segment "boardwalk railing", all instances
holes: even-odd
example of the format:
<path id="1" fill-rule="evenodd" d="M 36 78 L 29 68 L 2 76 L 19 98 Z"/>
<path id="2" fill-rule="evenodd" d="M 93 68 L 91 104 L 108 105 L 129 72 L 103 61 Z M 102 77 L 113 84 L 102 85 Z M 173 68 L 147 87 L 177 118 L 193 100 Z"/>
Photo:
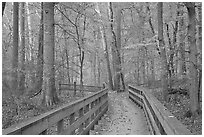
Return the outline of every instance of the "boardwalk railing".
<path id="1" fill-rule="evenodd" d="M 80 85 L 72 84 L 65 84 L 59 83 L 59 90 L 80 90 Z M 95 92 L 100 90 L 104 88 L 103 87 L 95 86 L 93 86 L 83 85 L 83 91 Z"/>
<path id="2" fill-rule="evenodd" d="M 49 134 L 53 133 L 58 134 L 89 134 L 90 129 L 93 129 L 95 124 L 96 124 L 103 114 L 107 111 L 108 107 L 108 93 L 107 89 L 103 89 L 103 90 L 97 92 L 93 94 L 69 104 L 64 105 L 56 109 L 32 118 L 22 123 L 17 124 L 10 127 L 2 131 L 2 134 L 25 134 L 29 135 L 38 134 Z"/>
<path id="3" fill-rule="evenodd" d="M 159 135 L 157 134 L 166 135 L 189 135 L 191 134 L 189 130 L 179 121 L 158 101 L 150 92 L 150 90 L 145 88 L 139 87 L 134 87 L 129 85 L 128 87 L 129 97 L 131 99 L 136 103 L 143 108 L 146 117 L 149 125 L 151 134 L 152 134 Z"/>

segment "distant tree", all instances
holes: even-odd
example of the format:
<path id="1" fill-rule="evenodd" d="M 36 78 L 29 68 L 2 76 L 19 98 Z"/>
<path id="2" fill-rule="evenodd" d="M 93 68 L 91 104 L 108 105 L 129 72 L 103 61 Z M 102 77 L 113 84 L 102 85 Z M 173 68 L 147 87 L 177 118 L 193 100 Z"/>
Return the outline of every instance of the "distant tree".
<path id="1" fill-rule="evenodd" d="M 178 54 L 179 52 L 178 56 L 181 58 L 177 61 L 179 62 L 178 65 L 179 65 L 178 68 L 179 66 L 178 70 L 179 68 L 178 72 L 179 74 L 177 75 L 184 75 L 186 71 L 185 53 L 185 44 L 184 40 L 185 38 L 184 31 L 185 33 L 184 29 L 185 31 L 184 13 L 183 15 L 184 11 L 182 9 L 181 3 L 180 5 L 178 2 L 178 13 L 179 21 L 178 19 L 179 24 L 178 22 L 179 36 L 179 47 Z"/>
<path id="2" fill-rule="evenodd" d="M 44 39 L 44 35 L 43 31 L 44 33 L 43 17 L 43 1 L 41 4 L 41 13 L 40 17 L 41 16 L 38 35 L 39 36 L 38 39 L 38 46 L 37 61 L 37 66 L 36 81 L 34 90 L 31 94 L 35 93 L 36 94 L 42 91 L 43 77 L 43 51 Z"/>
<path id="3" fill-rule="evenodd" d="M 26 75 L 25 70 L 25 4 L 26 3 L 22 2 L 20 4 L 20 16 L 21 14 L 20 19 L 20 35 L 21 39 L 20 46 L 20 60 L 19 64 L 20 66 L 19 81 L 19 92 L 22 92 L 23 93 L 25 89 L 25 73 Z"/>
<path id="4" fill-rule="evenodd" d="M 49 106 L 53 104 L 57 103 L 58 99 L 57 92 L 56 94 L 55 79 L 55 75 L 54 58 L 55 58 L 54 51 L 55 47 L 54 26 L 54 3 L 50 2 L 47 2 L 43 3 L 43 8 L 44 30 L 44 38 L 43 57 L 44 64 L 43 69 L 43 86 L 44 96 L 43 101 L 45 104 L 45 105 Z"/>
<path id="5" fill-rule="evenodd" d="M 18 2 L 14 2 L 13 7 L 13 40 L 12 55 L 11 64 L 12 62 L 12 74 L 11 72 L 12 76 L 11 74 L 12 81 L 11 84 L 12 90 L 17 92 L 16 90 L 18 87 L 18 70 L 17 72 L 18 66 L 18 44 L 19 40 L 18 42 L 19 34 L 18 36 L 19 32 L 19 26 L 18 21 L 19 21 L 18 17 L 20 16 L 18 16 L 19 10 L 19 4 Z"/>

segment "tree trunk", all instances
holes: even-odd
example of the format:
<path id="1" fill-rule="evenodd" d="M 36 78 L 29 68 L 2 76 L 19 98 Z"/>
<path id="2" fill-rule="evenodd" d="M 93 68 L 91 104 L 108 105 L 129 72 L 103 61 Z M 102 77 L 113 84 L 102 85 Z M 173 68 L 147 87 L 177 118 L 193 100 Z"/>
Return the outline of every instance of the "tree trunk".
<path id="1" fill-rule="evenodd" d="M 115 78 L 116 82 L 114 83 L 116 83 L 115 88 L 116 86 L 116 91 L 119 92 L 120 90 L 120 80 L 121 76 L 124 76 L 120 74 L 122 73 L 121 69 L 121 53 L 120 55 L 121 49 L 121 14 L 122 10 L 119 6 L 118 8 L 117 13 L 116 23 L 117 21 L 117 39 L 116 43 L 117 41 L 116 54 L 117 54 L 115 64 L 116 80 Z M 124 83 L 121 84 L 124 85 Z M 125 88 L 124 86 L 123 89 Z"/>
<path id="2" fill-rule="evenodd" d="M 24 7 L 25 3 L 23 2 L 21 2 L 20 5 L 20 31 L 21 36 L 20 51 L 20 66 L 19 81 L 19 93 L 20 91 L 22 95 L 23 94 L 25 89 L 25 5 Z"/>
<path id="3" fill-rule="evenodd" d="M 5 8 L 6 6 L 6 2 L 2 2 L 2 16 L 3 18 Z"/>
<path id="4" fill-rule="evenodd" d="M 149 16 L 148 22 L 150 26 L 151 30 L 153 36 L 155 36 L 155 32 L 152 22 L 151 12 L 150 9 L 149 4 L 147 4 L 147 9 Z M 155 81 L 155 77 L 154 64 L 154 57 L 151 57 L 150 62 L 151 77 L 151 81 L 154 82 Z"/>
<path id="5" fill-rule="evenodd" d="M 44 55 L 43 53 L 44 59 L 43 57 L 44 62 L 43 79 L 43 90 L 45 93 L 44 100 L 46 105 L 49 106 L 53 104 L 57 103 L 58 99 L 55 86 L 55 77 L 54 58 L 55 58 L 54 51 L 55 46 L 54 35 L 54 3 L 50 2 L 45 2 L 44 4 L 43 2 L 43 7 L 44 13 L 43 11 L 44 23 Z"/>
<path id="6" fill-rule="evenodd" d="M 109 6 L 109 12 L 110 20 L 109 18 L 110 22 L 110 27 L 112 35 L 112 42 L 111 46 L 112 44 L 111 48 L 112 60 L 112 67 L 113 73 L 112 73 L 114 81 L 113 84 L 113 90 L 116 90 L 116 84 L 117 86 L 116 82 L 117 82 L 116 78 L 117 80 L 116 75 L 116 71 L 115 73 L 116 67 L 116 62 L 115 64 L 116 60 L 116 50 L 117 46 L 116 39 L 116 35 L 114 31 L 113 24 L 114 20 L 113 15 L 113 11 L 112 4 L 110 1 Z"/>
<path id="7" fill-rule="evenodd" d="M 155 77 L 154 64 L 154 58 L 153 57 L 149 60 L 151 60 L 150 63 L 151 61 L 150 65 L 151 64 L 150 68 L 151 72 L 151 82 L 155 83 L 153 82 L 155 81 Z"/>
<path id="8" fill-rule="evenodd" d="M 159 46 L 161 51 L 162 67 L 162 84 L 163 96 L 164 100 L 167 100 L 168 88 L 167 69 L 168 69 L 167 66 L 167 60 L 165 48 L 164 44 L 163 31 L 163 4 L 164 3 L 160 2 L 158 4 L 158 12 L 157 16 L 158 20 L 158 34 Z"/>
<path id="9" fill-rule="evenodd" d="M 98 86 L 100 86 L 101 82 L 101 71 L 100 58 L 98 54 L 97 58 L 98 68 L 98 78 L 97 76 L 98 80 L 97 79 L 98 82 Z"/>
<path id="10" fill-rule="evenodd" d="M 67 71 L 68 83 L 72 82 L 71 81 L 70 76 L 70 71 L 69 67 L 70 69 L 69 60 L 69 55 L 68 44 L 66 36 L 68 36 L 66 34 L 66 30 L 63 31 L 64 40 L 65 44 L 64 42 L 66 49 L 66 59 L 67 67 Z M 64 16 L 62 15 L 63 24 L 64 28 L 66 27 L 65 20 Z"/>
<path id="11" fill-rule="evenodd" d="M 108 46 L 107 38 L 106 37 L 105 26 L 106 25 L 102 24 L 102 30 L 100 26 L 100 29 L 101 33 L 105 49 L 105 56 L 107 64 L 108 75 L 109 83 L 109 87 L 112 91 L 113 90 L 113 86 L 112 75 L 111 70 L 109 57 Z M 98 6 L 98 2 L 96 5 L 96 9 L 98 10 L 98 15 L 99 13 L 100 18 L 102 18 L 99 7 Z"/>
<path id="12" fill-rule="evenodd" d="M 11 82 L 12 92 L 13 90 L 14 94 L 18 94 L 16 90 L 18 87 L 18 70 L 17 72 L 18 66 L 18 35 L 19 37 L 18 32 L 18 27 L 19 29 L 18 22 L 18 18 L 19 8 L 19 4 L 18 2 L 14 2 L 13 7 L 13 41 L 12 56 L 12 62 L 11 60 L 12 65 L 12 69 L 11 80 L 12 80 Z"/>
<path id="13" fill-rule="evenodd" d="M 178 76 L 181 76 L 185 74 L 186 70 L 185 55 L 185 45 L 184 41 L 185 37 L 184 34 L 185 28 L 184 24 L 183 9 L 182 10 L 181 5 L 178 4 L 179 15 L 180 19 L 178 24 L 179 34 L 179 49 L 178 53 L 177 53 L 180 59 L 176 59 L 178 60 Z"/>
<path id="14" fill-rule="evenodd" d="M 29 54 L 27 56 L 29 57 L 27 57 L 29 61 L 31 61 L 32 51 L 32 43 L 33 45 L 32 39 L 31 24 L 30 11 L 29 12 L 28 2 L 26 2 L 26 7 L 27 21 L 27 28 L 28 26 L 27 30 L 28 34 L 27 33 L 28 37 L 28 50 L 27 54 Z"/>
<path id="15" fill-rule="evenodd" d="M 70 68 L 69 61 L 69 53 L 67 52 L 69 52 L 67 48 L 66 50 L 66 54 L 67 68 L 67 73 L 68 81 L 69 85 L 71 80 L 70 79 L 70 73 L 69 66 Z"/>
<path id="16" fill-rule="evenodd" d="M 193 115 L 194 117 L 197 113 L 197 111 L 199 107 L 198 98 L 198 74 L 197 70 L 195 66 L 197 66 L 197 51 L 195 35 L 196 35 L 196 20 L 195 7 L 195 3 L 191 2 L 188 2 L 184 4 L 187 7 L 188 15 L 189 24 L 188 29 L 188 33 L 190 45 L 190 59 L 189 57 L 190 65 L 189 73 L 190 77 L 189 81 L 190 99 L 190 108 L 191 112 Z"/>
<path id="17" fill-rule="evenodd" d="M 105 32 L 105 28 L 103 26 L 103 33 L 105 34 L 103 34 L 105 45 L 105 54 L 107 65 L 108 75 L 109 83 L 109 87 L 112 91 L 113 89 L 113 85 L 112 76 L 110 64 L 109 58 L 108 45 L 106 36 Z"/>
<path id="18" fill-rule="evenodd" d="M 201 105 L 200 105 L 202 94 L 201 96 L 202 88 L 202 3 L 201 3 L 197 6 L 198 10 L 198 46 L 199 52 L 198 61 L 197 61 L 200 67 L 198 67 L 199 71 L 199 85 L 198 89 L 199 87 L 198 94 L 199 110 L 200 112 L 201 110 Z"/>
<path id="19" fill-rule="evenodd" d="M 39 32 L 38 36 L 39 34 L 38 44 L 38 48 L 37 63 L 37 67 L 36 80 L 37 78 L 35 85 L 34 91 L 32 92 L 35 92 L 35 93 L 40 91 L 42 90 L 43 78 L 43 48 L 44 38 L 43 31 L 44 33 L 43 18 L 43 3 L 41 3 L 41 14 L 40 25 Z M 32 94 L 34 93 L 30 93 Z"/>
<path id="20" fill-rule="evenodd" d="M 169 28 L 169 24 L 168 23 L 164 23 L 166 24 L 166 33 L 168 38 L 168 42 L 170 53 L 170 55 L 168 65 L 168 71 L 169 77 L 171 80 L 172 75 L 173 63 L 173 47 L 170 36 Z"/>
<path id="21" fill-rule="evenodd" d="M 84 56 L 84 51 L 81 51 L 81 55 L 80 58 L 81 56 L 80 61 L 80 89 L 83 95 L 83 70 Z"/>

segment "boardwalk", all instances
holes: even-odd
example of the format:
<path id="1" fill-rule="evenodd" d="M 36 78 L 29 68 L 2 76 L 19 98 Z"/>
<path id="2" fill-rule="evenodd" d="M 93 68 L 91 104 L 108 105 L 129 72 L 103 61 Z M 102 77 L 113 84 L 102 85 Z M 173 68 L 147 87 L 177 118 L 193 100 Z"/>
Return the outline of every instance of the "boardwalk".
<path id="1" fill-rule="evenodd" d="M 160 135 L 191 135 L 190 131 L 184 126 L 152 95 L 150 90 L 142 87 L 135 87 L 128 85 L 128 92 L 123 92 L 119 93 L 112 91 L 110 91 L 106 88 L 80 99 L 64 105 L 23 122 L 12 126 L 8 128 L 3 130 L 3 134 L 23 134 L 27 135 L 46 134 L 73 135 L 75 134 L 80 135 L 88 134 L 95 135 L 147 135 L 151 134 Z M 143 110 L 130 100 L 129 97 L 137 103 Z"/>
<path id="2" fill-rule="evenodd" d="M 96 124 L 95 127 L 94 131 L 91 131 L 90 134 L 99 135 L 145 135 L 149 134 L 148 126 L 144 114 L 143 110 L 140 108 L 128 98 L 128 96 L 127 92 L 118 94 L 115 92 L 111 91 L 110 93 L 109 91 L 109 109 L 99 122 L 97 126 Z"/>

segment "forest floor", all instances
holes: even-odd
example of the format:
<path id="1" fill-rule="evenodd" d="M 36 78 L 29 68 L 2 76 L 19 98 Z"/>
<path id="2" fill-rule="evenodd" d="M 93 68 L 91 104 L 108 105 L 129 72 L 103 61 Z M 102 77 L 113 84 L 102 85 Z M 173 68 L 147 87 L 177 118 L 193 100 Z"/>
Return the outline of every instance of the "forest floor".
<path id="1" fill-rule="evenodd" d="M 175 98 L 169 98 L 171 99 L 167 102 L 163 100 L 162 96 L 162 92 L 161 88 L 155 88 L 157 89 L 153 89 L 152 92 L 157 99 L 173 114 L 176 118 L 190 130 L 192 134 L 197 135 L 202 135 L 202 114 L 198 115 L 197 116 L 193 121 L 193 119 L 192 117 L 188 117 L 186 114 L 187 111 L 189 111 L 190 105 L 190 98 L 188 96 L 180 95 L 179 95 Z"/>
<path id="2" fill-rule="evenodd" d="M 95 125 L 94 130 L 89 132 L 92 135 L 148 135 L 149 133 L 147 122 L 144 116 L 145 115 L 142 109 L 140 108 L 133 102 L 128 98 L 128 94 L 129 93 L 125 92 L 118 93 L 114 91 L 109 91 L 109 106 L 108 110 L 105 115 L 103 115 L 101 119 L 98 123 L 98 125 Z"/>

